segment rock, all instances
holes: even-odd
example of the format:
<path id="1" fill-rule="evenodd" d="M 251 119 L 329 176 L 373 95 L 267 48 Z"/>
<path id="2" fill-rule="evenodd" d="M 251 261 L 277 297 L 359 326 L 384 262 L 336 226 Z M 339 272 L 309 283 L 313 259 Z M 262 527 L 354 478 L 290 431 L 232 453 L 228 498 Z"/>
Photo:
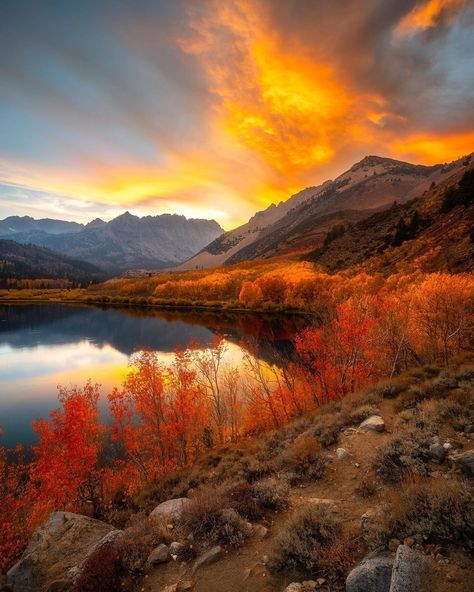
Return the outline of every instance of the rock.
<path id="1" fill-rule="evenodd" d="M 299 583 L 293 582 L 295 583 L 291 583 L 285 588 L 285 592 L 303 592 L 303 587 L 301 583 Z"/>
<path id="2" fill-rule="evenodd" d="M 258 524 L 253 527 L 253 532 L 260 538 L 264 538 L 267 536 L 268 532 L 268 528 L 265 527 L 265 526 Z"/>
<path id="3" fill-rule="evenodd" d="M 469 434 L 474 433 L 474 424 L 470 424 L 466 426 L 465 425 L 463 432 Z"/>
<path id="4" fill-rule="evenodd" d="M 445 458 L 446 454 L 446 452 L 443 446 L 440 442 L 436 442 L 436 443 L 431 444 L 428 451 L 429 456 L 435 460 L 439 462 L 443 462 Z"/>
<path id="5" fill-rule="evenodd" d="M 453 445 L 449 442 L 445 442 L 443 445 L 444 450 L 447 452 L 448 452 L 453 449 Z"/>
<path id="6" fill-rule="evenodd" d="M 186 580 L 188 581 L 183 581 L 178 583 L 178 592 L 186 592 L 190 590 L 194 587 L 194 582 L 190 580 Z"/>
<path id="7" fill-rule="evenodd" d="M 393 570 L 391 580 L 390 592 L 416 592 L 425 572 L 427 568 L 426 560 L 423 556 L 406 545 L 400 545 L 397 550 L 393 566 Z"/>
<path id="8" fill-rule="evenodd" d="M 412 547 L 415 543 L 415 539 L 412 537 L 408 537 L 404 539 L 403 544 L 409 547 Z"/>
<path id="9" fill-rule="evenodd" d="M 69 571 L 74 567 L 81 565 L 88 554 L 105 536 L 115 530 L 113 526 L 85 516 L 68 512 L 53 512 L 45 523 L 36 530 L 21 558 L 7 573 L 7 584 L 17 592 L 43 592 L 56 581 L 61 581 L 69 578 Z"/>
<path id="10" fill-rule="evenodd" d="M 350 572 L 346 580 L 346 592 L 390 592 L 390 585 L 392 570 L 392 558 L 386 555 L 369 555 L 358 565 Z"/>
<path id="11" fill-rule="evenodd" d="M 344 448 L 337 448 L 336 451 L 336 455 L 337 459 L 342 460 L 349 459 L 351 456 L 349 452 Z"/>
<path id="12" fill-rule="evenodd" d="M 377 415 L 372 415 L 362 422 L 359 427 L 359 430 L 366 431 L 371 431 L 382 432 L 385 428 L 385 424 L 384 420 L 381 416 Z"/>
<path id="13" fill-rule="evenodd" d="M 161 591 L 164 592 L 178 592 L 178 584 L 173 584 L 165 586 L 165 588 Z"/>
<path id="14" fill-rule="evenodd" d="M 461 452 L 451 456 L 452 461 L 454 462 L 457 467 L 467 474 L 474 475 L 474 448 L 463 452 Z"/>
<path id="15" fill-rule="evenodd" d="M 317 584 L 320 586 L 324 585 L 325 583 L 326 585 L 326 579 L 324 578 L 318 578 L 317 580 Z"/>
<path id="16" fill-rule="evenodd" d="M 306 592 L 310 592 L 314 591 L 318 587 L 318 583 L 315 581 L 311 580 L 307 580 L 302 582 L 303 591 Z"/>
<path id="17" fill-rule="evenodd" d="M 269 556 L 267 555 L 263 555 L 262 558 L 262 563 L 263 565 L 267 565 L 269 562 Z"/>
<path id="18" fill-rule="evenodd" d="M 150 553 L 146 562 L 150 565 L 155 565 L 168 562 L 171 557 L 170 550 L 168 546 L 164 544 L 160 544 L 154 549 Z"/>
<path id="19" fill-rule="evenodd" d="M 168 500 L 160 504 L 151 512 L 150 516 L 156 518 L 162 519 L 173 522 L 179 520 L 185 507 L 191 502 L 188 498 L 177 498 L 175 499 Z"/>
<path id="20" fill-rule="evenodd" d="M 399 546 L 400 546 L 401 542 L 399 539 L 394 538 L 390 540 L 388 544 L 388 547 L 390 551 L 396 551 Z"/>
<path id="21" fill-rule="evenodd" d="M 171 543 L 169 548 L 170 550 L 171 555 L 177 555 L 178 553 L 184 546 L 182 543 L 175 541 Z"/>
<path id="22" fill-rule="evenodd" d="M 223 553 L 223 550 L 221 546 L 214 546 L 208 551 L 202 555 L 196 560 L 192 569 L 192 575 L 201 567 L 205 565 L 208 565 L 220 559 Z"/>

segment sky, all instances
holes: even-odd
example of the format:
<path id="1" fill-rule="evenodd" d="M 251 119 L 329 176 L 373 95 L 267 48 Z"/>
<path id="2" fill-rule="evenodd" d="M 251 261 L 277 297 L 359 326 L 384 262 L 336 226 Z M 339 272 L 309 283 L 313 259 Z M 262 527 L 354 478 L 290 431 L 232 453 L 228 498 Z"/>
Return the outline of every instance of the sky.
<path id="1" fill-rule="evenodd" d="M 85 221 L 98 217 L 108 220 L 126 210 L 138 215 L 176 213 L 199 218 L 213 218 L 228 230 L 246 221 L 253 213 L 306 187 L 333 178 L 366 155 L 373 154 L 426 164 L 450 161 L 474 150 L 474 0 L 0 0 L 0 219 L 11 214 Z"/>

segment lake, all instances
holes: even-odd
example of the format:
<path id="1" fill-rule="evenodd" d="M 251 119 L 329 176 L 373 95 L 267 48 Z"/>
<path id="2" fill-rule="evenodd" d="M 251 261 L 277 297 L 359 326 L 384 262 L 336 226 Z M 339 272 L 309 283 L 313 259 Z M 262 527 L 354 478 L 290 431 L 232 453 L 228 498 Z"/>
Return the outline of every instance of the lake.
<path id="1" fill-rule="evenodd" d="M 130 357 L 135 351 L 145 348 L 158 352 L 163 361 L 171 360 L 175 349 L 195 343 L 204 348 L 210 344 L 217 333 L 224 335 L 227 347 L 226 358 L 229 363 L 241 364 L 243 353 L 240 345 L 243 339 L 252 341 L 259 357 L 276 365 L 291 352 L 293 335 L 307 324 L 302 317 L 202 312 L 179 312 L 147 309 L 113 308 L 56 304 L 0 305 L 0 424 L 4 433 L 0 437 L 0 446 L 12 447 L 19 443 L 29 445 L 36 439 L 30 423 L 37 417 L 46 417 L 51 410 L 58 406 L 56 385 L 83 385 L 88 379 L 100 384 L 104 395 L 121 382 L 126 373 Z M 105 411 L 106 405 L 105 396 L 100 407 Z"/>

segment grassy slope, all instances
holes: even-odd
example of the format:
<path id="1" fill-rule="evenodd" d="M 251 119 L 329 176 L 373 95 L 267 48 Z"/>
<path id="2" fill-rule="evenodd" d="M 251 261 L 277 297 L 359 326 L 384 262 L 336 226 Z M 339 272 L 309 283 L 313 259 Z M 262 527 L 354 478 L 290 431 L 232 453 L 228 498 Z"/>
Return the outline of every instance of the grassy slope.
<path id="1" fill-rule="evenodd" d="M 242 479 L 251 474 L 243 468 L 250 464 L 254 471 L 270 472 L 291 448 L 298 435 L 309 430 L 314 432 L 327 423 L 327 428 L 318 439 L 325 445 L 330 431 L 337 440 L 322 451 L 329 461 L 322 479 L 304 480 L 292 486 L 287 510 L 269 514 L 262 522 L 270 529 L 264 540 L 254 535 L 242 548 L 227 551 L 222 560 L 199 570 L 195 578 L 194 592 L 270 592 L 283 589 L 288 582 L 309 579 L 312 574 L 270 573 L 262 560 L 264 555 L 273 555 L 276 540 L 288 522 L 301 508 L 314 505 L 317 498 L 334 500 L 327 511 L 360 534 L 360 518 L 366 511 L 384 507 L 386 502 L 401 492 L 400 483 L 390 483 L 374 474 L 374 462 L 380 449 L 388 448 L 396 436 L 405 437 L 423 419 L 430 422 L 423 433 L 439 435 L 444 442 L 447 438 L 458 448 L 470 449 L 473 444 L 472 434 L 462 431 L 467 422 L 474 420 L 474 379 L 471 365 L 471 376 L 464 408 L 451 405 L 451 413 L 443 416 L 446 410 L 446 396 L 451 402 L 455 399 L 443 385 L 443 380 L 418 370 L 386 384 L 398 386 L 402 390 L 396 398 L 382 398 L 389 390 L 384 385 L 356 398 L 322 408 L 319 413 L 299 420 L 279 431 L 218 450 L 198 461 L 195 466 L 174 475 L 159 486 L 142 493 L 137 502 L 148 511 L 157 503 L 171 497 L 186 495 L 191 485 L 195 496 L 200 487 L 214 494 L 223 481 Z M 427 553 L 433 578 L 420 592 L 445 592 L 455 589 L 459 592 L 468 592 L 474 573 L 474 562 L 455 541 L 443 542 L 443 559 L 436 558 L 436 537 L 431 537 L 419 547 L 420 552 Z M 147 591 L 164 589 L 166 585 L 191 578 L 190 571 L 191 563 L 172 562 L 152 570 L 143 583 Z M 351 419 L 364 411 L 366 404 L 377 408 L 386 421 L 386 431 L 382 433 L 364 433 L 351 429 L 359 423 Z M 430 476 L 425 478 L 430 482 L 443 484 L 459 478 L 448 461 L 440 464 L 430 461 L 422 464 Z M 336 581 L 329 573 L 313 574 L 313 578 L 323 575 L 331 582 L 331 590 L 342 590 L 344 577 Z M 367 543 L 362 541 L 361 546 L 349 561 L 353 566 L 367 550 Z M 339 445 L 350 451 L 351 459 L 337 460 L 335 450 Z M 374 484 L 373 495 L 362 494 L 360 488 L 363 481 Z M 431 517 L 436 524 L 446 518 L 435 511 Z M 447 375 L 466 374 L 465 368 L 450 371 Z M 412 385 L 416 385 L 420 395 L 413 397 Z M 416 450 L 408 461 L 416 465 Z M 405 536 L 417 534 L 408 527 Z"/>

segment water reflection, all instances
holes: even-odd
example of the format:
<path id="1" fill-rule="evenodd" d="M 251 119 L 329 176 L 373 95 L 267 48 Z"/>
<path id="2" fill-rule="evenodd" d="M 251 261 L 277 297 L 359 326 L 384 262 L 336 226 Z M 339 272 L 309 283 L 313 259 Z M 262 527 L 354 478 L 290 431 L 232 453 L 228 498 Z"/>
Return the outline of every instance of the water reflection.
<path id="1" fill-rule="evenodd" d="M 88 378 L 102 385 L 103 392 L 120 383 L 126 371 L 130 355 L 143 346 L 158 352 L 164 361 L 171 359 L 174 349 L 186 347 L 190 342 L 199 343 L 202 348 L 208 346 L 217 332 L 225 336 L 228 347 L 227 359 L 238 364 L 243 354 L 239 345 L 243 339 L 251 338 L 254 342 L 259 356 L 272 363 L 291 352 L 291 336 L 306 323 L 300 318 L 266 316 L 246 314 L 237 315 L 207 312 L 199 313 L 167 312 L 152 310 L 101 308 L 52 304 L 35 305 L 0 305 L 0 423 L 5 432 L 0 441 L 1 445 L 12 446 L 19 442 L 28 444 L 34 441 L 30 423 L 34 417 L 46 416 L 57 404 L 57 385 L 84 384 Z"/>

